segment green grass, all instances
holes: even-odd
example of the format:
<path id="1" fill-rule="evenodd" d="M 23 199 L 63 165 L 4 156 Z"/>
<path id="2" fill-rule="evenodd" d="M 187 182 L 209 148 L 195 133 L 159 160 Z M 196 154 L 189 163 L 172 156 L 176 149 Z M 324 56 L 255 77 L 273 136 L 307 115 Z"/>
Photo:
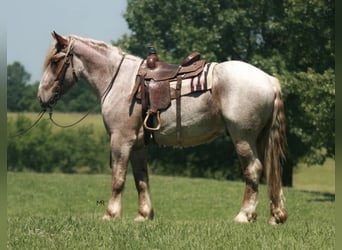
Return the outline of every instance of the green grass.
<path id="1" fill-rule="evenodd" d="M 335 160 L 328 158 L 325 163 L 321 166 L 307 166 L 303 164 L 299 164 L 295 169 L 295 172 L 293 176 L 293 184 L 294 188 L 298 189 L 316 191 L 326 192 L 330 192 L 335 193 Z"/>
<path id="2" fill-rule="evenodd" d="M 257 222 L 249 225 L 234 224 L 231 220 L 238 212 L 242 198 L 244 183 L 236 182 L 169 177 L 151 176 L 150 181 L 155 214 L 155 221 L 138 224 L 133 222 L 137 209 L 137 197 L 132 176 L 128 175 L 123 203 L 123 219 L 116 221 L 101 221 L 110 192 L 110 175 L 76 175 L 21 173 L 8 173 L 8 249 L 321 249 L 335 249 L 335 197 L 334 193 L 306 191 L 285 188 L 289 218 L 285 225 L 271 226 L 266 223 L 269 215 L 266 187 L 261 185 L 260 190 Z M 105 207 L 96 203 L 105 200 Z"/>
<path id="3" fill-rule="evenodd" d="M 77 175 L 18 173 L 8 173 L 8 205 L 7 209 L 8 219 L 8 249 L 335 249 L 335 161 L 329 158 L 323 166 L 306 167 L 301 163 L 295 170 L 293 180 L 294 188 L 285 188 L 289 218 L 284 225 L 273 227 L 267 224 L 269 212 L 266 187 L 261 185 L 260 190 L 257 222 L 249 225 L 236 224 L 231 221 L 239 210 L 242 199 L 244 183 L 236 182 L 169 177 L 151 176 L 152 200 L 156 215 L 154 221 L 140 224 L 133 223 L 137 210 L 137 196 L 131 175 L 128 176 L 123 203 L 123 218 L 118 221 L 101 221 L 110 193 L 110 175 Z M 105 133 L 101 115 L 92 113 L 76 127 L 91 125 L 100 133 Z M 70 124 L 81 118 L 84 114 L 68 114 L 56 113 L 53 118 L 61 124 Z M 38 116 L 34 113 L 23 114 L 33 120 Z M 8 112 L 8 118 L 16 118 L 17 114 Z M 105 200 L 105 207 L 96 203 Z M 43 117 L 48 120 L 48 113 Z"/>

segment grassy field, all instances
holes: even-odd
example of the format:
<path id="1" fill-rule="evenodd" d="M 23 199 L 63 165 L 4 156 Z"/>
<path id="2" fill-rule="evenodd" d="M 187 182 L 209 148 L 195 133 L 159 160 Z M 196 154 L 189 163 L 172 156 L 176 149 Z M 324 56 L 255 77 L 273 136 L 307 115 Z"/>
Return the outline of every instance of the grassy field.
<path id="1" fill-rule="evenodd" d="M 156 176 L 151 176 L 152 199 L 156 215 L 154 221 L 140 224 L 133 223 L 137 208 L 137 196 L 131 175 L 128 176 L 123 203 L 123 218 L 118 221 L 105 222 L 101 220 L 107 204 L 110 192 L 110 175 L 76 175 L 21 173 L 8 173 L 8 205 L 7 209 L 8 219 L 8 249 L 321 249 L 335 249 L 335 161 L 329 158 L 323 166 L 308 166 L 300 165 L 294 170 L 294 188 L 285 188 L 289 218 L 284 225 L 273 227 L 267 224 L 269 212 L 266 187 L 261 184 L 260 191 L 257 222 L 249 225 L 241 225 L 232 222 L 232 218 L 237 214 L 241 204 L 244 186 L 243 182 L 236 182 Z M 77 126 L 91 125 L 100 133 L 105 133 L 101 115 L 90 115 Z M 60 123 L 66 125 L 74 122 L 81 118 L 84 114 L 66 114 L 56 113 L 53 118 Z M 37 114 L 24 113 L 24 115 L 32 119 L 36 118 Z M 18 114 L 8 113 L 8 119 L 16 118 Z M 44 118 L 48 119 L 48 113 Z"/>
<path id="2" fill-rule="evenodd" d="M 294 171 L 293 180 L 294 188 L 304 190 L 324 192 L 330 192 L 335 193 L 335 160 L 328 158 L 323 166 L 307 166 L 303 164 L 299 164 Z"/>
<path id="3" fill-rule="evenodd" d="M 235 182 L 169 177 L 151 176 L 152 199 L 156 215 L 154 221 L 138 224 L 133 222 L 137 209 L 137 197 L 132 176 L 128 175 L 123 204 L 123 218 L 118 221 L 104 221 L 100 219 L 104 212 L 110 192 L 110 175 L 76 175 L 21 173 L 8 173 L 8 249 L 320 249 L 335 249 L 335 196 L 333 192 L 307 191 L 285 188 L 289 218 L 286 224 L 278 226 L 271 226 L 267 224 L 269 212 L 265 185 L 260 187 L 258 214 L 258 222 L 248 225 L 235 224 L 231 220 L 239 210 L 244 186 L 242 182 Z"/>

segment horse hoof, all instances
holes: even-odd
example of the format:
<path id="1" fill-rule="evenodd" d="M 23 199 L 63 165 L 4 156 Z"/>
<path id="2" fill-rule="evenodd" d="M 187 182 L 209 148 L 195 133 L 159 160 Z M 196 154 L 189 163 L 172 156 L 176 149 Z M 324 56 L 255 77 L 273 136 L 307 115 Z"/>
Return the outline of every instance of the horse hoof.
<path id="1" fill-rule="evenodd" d="M 121 216 L 119 215 L 112 215 L 107 212 L 106 212 L 102 218 L 102 220 L 106 220 L 107 221 L 112 220 L 116 220 L 121 218 Z"/>
<path id="2" fill-rule="evenodd" d="M 238 215 L 238 216 L 235 217 L 233 221 L 239 223 L 249 223 L 249 220 L 248 222 L 247 217 Z"/>
<path id="3" fill-rule="evenodd" d="M 276 221 L 275 217 L 272 216 L 272 218 L 271 216 L 268 222 L 270 225 L 278 225 L 278 223 Z"/>
<path id="4" fill-rule="evenodd" d="M 275 225 L 284 224 L 286 220 L 286 218 L 277 218 L 279 219 L 275 218 L 277 217 L 271 216 L 268 222 L 270 225 Z"/>
<path id="5" fill-rule="evenodd" d="M 148 216 L 144 216 L 140 214 L 139 214 L 135 217 L 134 222 L 139 222 L 137 223 L 146 221 L 151 220 L 153 220 L 153 213 Z"/>
<path id="6" fill-rule="evenodd" d="M 272 212 L 272 214 L 268 222 L 269 224 L 273 225 L 284 224 L 287 219 L 287 212 L 285 208 L 281 209 L 274 209 Z"/>
<path id="7" fill-rule="evenodd" d="M 147 217 L 145 217 L 139 214 L 135 217 L 134 222 L 140 223 L 141 222 L 147 221 L 149 218 Z"/>
<path id="8" fill-rule="evenodd" d="M 239 223 L 252 223 L 256 221 L 257 214 L 255 213 L 248 215 L 247 215 L 244 213 L 240 212 L 234 219 L 233 221 Z"/>
<path id="9" fill-rule="evenodd" d="M 102 218 L 102 220 L 108 221 L 111 220 L 111 216 L 107 214 L 105 214 Z"/>

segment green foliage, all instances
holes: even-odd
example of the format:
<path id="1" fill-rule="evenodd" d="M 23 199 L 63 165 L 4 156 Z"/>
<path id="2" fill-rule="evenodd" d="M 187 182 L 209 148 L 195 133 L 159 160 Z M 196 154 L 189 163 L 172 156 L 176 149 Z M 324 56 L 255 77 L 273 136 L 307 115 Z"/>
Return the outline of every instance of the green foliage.
<path id="1" fill-rule="evenodd" d="M 102 221 L 101 217 L 104 213 L 107 205 L 111 177 L 107 175 L 80 175 L 17 173 L 9 173 L 7 179 L 8 186 L 7 201 L 8 227 L 7 225 L 8 249 L 318 249 L 335 249 L 335 194 L 303 191 L 285 188 L 284 192 L 288 202 L 289 219 L 285 224 L 276 227 L 268 225 L 269 205 L 266 186 L 261 185 L 259 189 L 258 219 L 256 223 L 244 225 L 231 222 L 240 207 L 243 193 L 244 183 L 198 179 L 151 176 L 152 201 L 155 209 L 155 221 L 140 224 L 134 223 L 133 219 L 137 212 L 137 196 L 132 175 L 128 176 L 123 197 L 123 219 L 116 221 Z M 106 201 L 104 206 L 96 204 L 101 200 Z"/>
<path id="2" fill-rule="evenodd" d="M 103 172 L 103 169 L 108 167 L 108 157 L 109 153 L 108 140 L 105 136 L 98 136 L 91 126 L 82 127 L 75 129 L 52 131 L 52 127 L 48 120 L 42 120 L 39 124 L 24 135 L 19 137 L 8 137 L 7 160 L 8 171 L 18 171 L 29 170 L 37 172 L 59 172 L 70 173 L 84 171 L 91 173 Z M 15 121 L 9 119 L 7 127 L 9 135 L 15 135 L 18 131 L 22 131 L 31 126 L 31 120 L 23 116 L 19 116 Z"/>
<path id="3" fill-rule="evenodd" d="M 49 160 L 49 154 L 46 154 L 46 146 L 48 149 L 50 145 L 47 143 L 51 133 L 51 128 L 48 123 L 49 122 L 43 120 L 40 124 L 39 129 L 36 128 L 32 130 L 32 133 L 23 137 L 8 137 L 7 160 L 7 164 L 8 170 L 17 171 L 21 171 L 25 168 L 31 168 L 38 172 L 51 172 L 53 167 L 51 160 Z M 7 130 L 9 135 L 13 135 L 18 132 L 21 132 L 32 125 L 31 121 L 23 116 L 19 116 L 14 122 L 9 121 L 7 125 Z"/>
<path id="4" fill-rule="evenodd" d="M 152 44 L 156 47 L 161 58 L 178 63 L 188 54 L 196 50 L 200 51 L 207 60 L 224 61 L 228 59 L 239 59 L 251 61 L 254 56 L 260 56 L 268 60 L 277 54 L 281 55 L 284 65 L 291 71 L 305 71 L 309 67 L 321 72 L 334 65 L 334 1 L 328 1 L 314 0 L 310 1 L 290 0 L 280 1 L 274 0 L 250 1 L 246 0 L 232 1 L 209 0 L 204 2 L 199 0 L 182 1 L 130 0 L 124 16 L 132 32 L 131 36 L 125 36 L 115 43 L 135 54 L 145 57 L 147 52 L 146 46 Z"/>
<path id="5" fill-rule="evenodd" d="M 8 83 L 7 92 L 7 109 L 10 111 L 17 111 L 25 109 L 27 106 L 27 99 L 25 98 L 27 95 L 27 88 L 26 84 L 30 79 L 30 74 L 26 72 L 23 66 L 18 62 L 14 62 L 12 65 L 8 65 L 7 70 L 7 85 Z"/>
<path id="6" fill-rule="evenodd" d="M 100 108 L 99 102 L 97 97 L 94 93 L 89 84 L 82 79 L 80 79 L 73 88 L 72 88 L 59 100 L 57 105 L 55 106 L 55 110 L 61 112 L 88 112 L 86 111 L 99 112 Z"/>
<path id="7" fill-rule="evenodd" d="M 281 77 L 283 85 L 285 99 L 287 104 L 286 109 L 288 137 L 288 158 L 294 162 L 302 161 L 308 164 L 322 164 L 327 157 L 334 157 L 335 153 L 335 76 L 334 71 L 330 69 L 321 74 L 315 73 L 311 68 L 306 72 L 301 72 Z"/>

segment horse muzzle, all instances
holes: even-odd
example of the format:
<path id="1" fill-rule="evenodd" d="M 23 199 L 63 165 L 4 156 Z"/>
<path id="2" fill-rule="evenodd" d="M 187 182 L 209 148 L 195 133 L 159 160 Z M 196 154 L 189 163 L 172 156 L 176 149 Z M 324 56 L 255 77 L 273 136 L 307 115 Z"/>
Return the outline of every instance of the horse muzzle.
<path id="1" fill-rule="evenodd" d="M 55 92 L 52 96 L 48 101 L 44 101 L 39 95 L 38 98 L 38 99 L 40 103 L 41 108 L 44 110 L 45 110 L 49 108 L 50 108 L 50 109 L 54 107 L 59 99 L 60 99 L 60 95 L 59 92 Z"/>
<path id="2" fill-rule="evenodd" d="M 42 108 L 42 109 L 53 108 L 56 104 L 59 99 L 60 99 L 61 95 L 61 89 L 59 85 L 60 84 L 55 84 L 55 85 L 50 93 L 50 91 L 44 91 L 44 89 L 43 88 L 39 88 L 38 95 L 38 99 Z"/>

